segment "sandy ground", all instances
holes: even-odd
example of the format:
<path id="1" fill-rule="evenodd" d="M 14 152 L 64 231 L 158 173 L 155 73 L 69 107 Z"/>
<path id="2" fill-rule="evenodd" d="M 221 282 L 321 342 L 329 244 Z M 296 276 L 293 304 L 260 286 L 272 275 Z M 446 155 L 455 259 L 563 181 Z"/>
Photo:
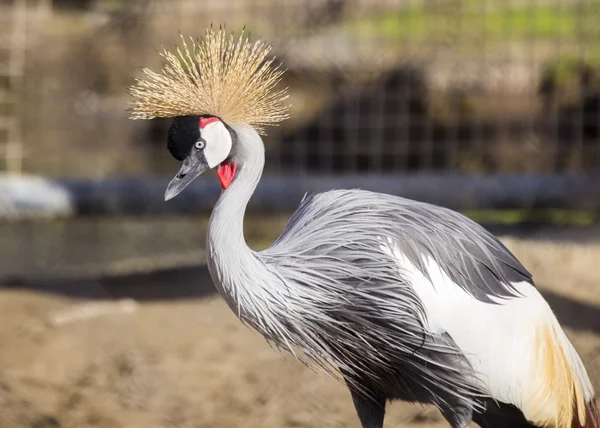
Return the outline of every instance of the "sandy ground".
<path id="1" fill-rule="evenodd" d="M 131 428 L 288 427 L 359 427 L 347 392 L 343 386 L 273 352 L 259 336 L 241 325 L 219 297 L 215 297 L 206 269 L 200 267 L 166 271 L 156 274 L 94 280 L 47 282 L 0 289 L 0 427 L 55 428 Z M 544 292 L 586 364 L 596 388 L 600 386 L 600 244 L 548 244 L 507 239 L 507 244 L 534 274 L 540 288 Z M 446 427 L 436 410 L 395 402 L 389 408 L 386 427 Z"/>

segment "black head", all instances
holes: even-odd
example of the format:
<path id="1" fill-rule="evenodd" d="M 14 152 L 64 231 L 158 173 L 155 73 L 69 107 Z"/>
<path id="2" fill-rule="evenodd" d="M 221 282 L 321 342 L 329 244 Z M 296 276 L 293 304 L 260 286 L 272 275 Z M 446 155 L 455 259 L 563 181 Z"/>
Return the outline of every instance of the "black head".
<path id="1" fill-rule="evenodd" d="M 196 141 L 200 140 L 200 131 L 199 126 L 200 116 L 184 116 L 174 118 L 168 132 L 167 145 L 169 151 L 175 159 L 182 161 L 187 157 Z"/>
<path id="2" fill-rule="evenodd" d="M 197 177 L 207 170 L 214 168 L 226 161 L 232 149 L 235 132 L 216 116 L 183 116 L 174 118 L 168 133 L 168 148 L 173 157 L 182 162 L 179 172 L 169 184 L 165 196 L 167 200 L 177 195 Z"/>

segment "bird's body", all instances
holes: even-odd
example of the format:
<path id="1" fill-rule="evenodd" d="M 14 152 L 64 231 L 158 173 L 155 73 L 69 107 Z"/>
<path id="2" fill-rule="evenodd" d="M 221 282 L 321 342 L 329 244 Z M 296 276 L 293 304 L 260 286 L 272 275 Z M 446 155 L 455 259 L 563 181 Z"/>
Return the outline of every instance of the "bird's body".
<path id="1" fill-rule="evenodd" d="M 404 400 L 435 404 L 455 427 L 466 426 L 472 417 L 482 418 L 487 409 L 498 407 L 500 421 L 488 426 L 502 428 L 509 422 L 530 420 L 562 427 L 577 417 L 577 403 L 585 408 L 594 394 L 581 362 L 525 268 L 498 240 L 476 223 L 451 210 L 390 195 L 360 190 L 335 190 L 305 197 L 274 245 L 258 253 L 247 248 L 243 235 L 244 210 L 258 182 L 264 161 L 260 139 L 249 127 L 234 130 L 244 142 L 244 167 L 220 198 L 212 215 L 207 238 L 209 268 L 216 285 L 238 317 L 278 347 L 301 352 L 312 362 L 325 369 L 338 367 L 359 401 L 363 395 Z M 520 406 L 506 416 L 508 405 Z M 373 416 L 373 428 L 383 413 Z"/>
<path id="2" fill-rule="evenodd" d="M 505 247 L 485 229 L 460 214 L 447 209 L 394 196 L 360 190 L 336 190 L 305 197 L 275 244 L 257 253 L 245 244 L 243 225 L 245 209 L 261 177 L 265 159 L 262 139 L 250 122 L 256 121 L 261 108 L 269 119 L 259 123 L 277 122 L 284 116 L 277 106 L 281 99 L 267 96 L 276 79 L 255 60 L 261 52 L 242 41 L 226 43 L 220 34 L 208 33 L 206 44 L 198 46 L 198 68 L 208 67 L 213 78 L 218 71 L 226 77 L 191 84 L 204 78 L 191 68 L 188 75 L 179 59 L 171 56 L 164 75 L 150 75 L 150 83 L 142 83 L 132 92 L 139 100 L 135 110 L 143 119 L 167 112 L 176 116 L 169 134 L 169 151 L 184 163 L 166 191 L 167 200 L 182 191 L 193 179 L 209 168 L 217 167 L 223 190 L 211 216 L 207 237 L 207 262 L 215 285 L 238 317 L 274 344 L 335 375 L 338 371 L 348 386 L 363 428 L 383 428 L 386 401 L 397 399 L 436 405 L 453 428 L 464 428 L 473 420 L 485 428 L 515 427 L 600 428 L 600 419 L 594 400 L 594 391 L 583 365 L 545 300 L 535 287 L 531 275 Z M 213 94 L 232 97 L 224 115 L 221 105 Z M 249 80 L 254 70 L 244 71 L 246 62 L 257 67 L 258 83 Z M 230 74 L 251 87 L 240 92 Z M 251 103 L 239 114 L 236 97 Z M 260 103 L 254 109 L 247 94 L 257 94 Z M 199 105 L 196 89 L 211 101 Z M 192 63 L 193 54 L 185 50 L 183 64 Z M 254 86 L 263 84 L 265 95 Z"/>

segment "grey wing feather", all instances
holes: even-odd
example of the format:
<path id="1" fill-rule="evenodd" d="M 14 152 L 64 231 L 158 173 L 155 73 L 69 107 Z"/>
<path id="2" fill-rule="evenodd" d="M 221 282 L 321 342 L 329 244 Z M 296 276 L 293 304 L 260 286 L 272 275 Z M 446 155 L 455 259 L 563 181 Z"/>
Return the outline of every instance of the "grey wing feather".
<path id="1" fill-rule="evenodd" d="M 279 239 L 274 243 L 271 251 L 277 249 L 288 254 L 311 251 L 318 253 L 318 246 L 337 238 L 361 242 L 367 243 L 378 236 L 393 238 L 411 262 L 426 274 L 423 264 L 423 255 L 431 255 L 450 278 L 474 297 L 488 303 L 521 295 L 511 283 L 527 282 L 533 285 L 532 275 L 528 271 L 501 242 L 484 228 L 460 213 L 440 207 L 389 195 L 359 190 L 334 190 L 307 197 L 292 217 Z M 342 238 L 339 234 L 350 233 Z"/>

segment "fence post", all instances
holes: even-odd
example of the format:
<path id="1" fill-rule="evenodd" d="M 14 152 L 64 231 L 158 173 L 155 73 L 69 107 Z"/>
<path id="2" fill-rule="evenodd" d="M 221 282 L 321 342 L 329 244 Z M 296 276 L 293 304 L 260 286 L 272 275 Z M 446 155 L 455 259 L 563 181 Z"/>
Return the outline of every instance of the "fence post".
<path id="1" fill-rule="evenodd" d="M 0 153 L 4 156 L 6 173 L 10 175 L 21 175 L 23 167 L 23 141 L 21 116 L 19 111 L 24 82 L 28 24 L 30 18 L 48 17 L 51 12 L 52 4 L 51 0 L 36 0 L 32 16 L 28 0 L 13 0 L 11 3 L 0 5 Z"/>

